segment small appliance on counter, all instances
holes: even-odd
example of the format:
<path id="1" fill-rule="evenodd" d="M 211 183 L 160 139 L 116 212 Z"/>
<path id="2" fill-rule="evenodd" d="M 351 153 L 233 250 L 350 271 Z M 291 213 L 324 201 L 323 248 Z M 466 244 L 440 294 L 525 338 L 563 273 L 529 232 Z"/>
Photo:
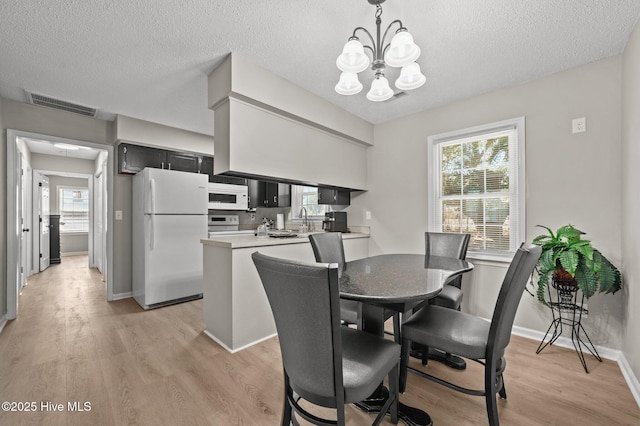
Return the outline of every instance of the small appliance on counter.
<path id="1" fill-rule="evenodd" d="M 328 232 L 341 232 L 345 233 L 348 232 L 347 221 L 347 213 L 340 211 L 334 211 L 325 213 L 325 218 L 322 225 L 323 229 Z"/>

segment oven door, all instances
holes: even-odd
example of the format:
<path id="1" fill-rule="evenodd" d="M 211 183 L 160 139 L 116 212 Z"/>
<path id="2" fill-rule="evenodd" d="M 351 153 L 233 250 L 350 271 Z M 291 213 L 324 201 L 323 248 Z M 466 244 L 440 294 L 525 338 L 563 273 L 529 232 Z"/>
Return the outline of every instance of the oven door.
<path id="1" fill-rule="evenodd" d="M 213 210 L 247 210 L 248 206 L 248 190 L 247 186 L 215 183 L 209 183 L 208 192 L 208 209 Z"/>

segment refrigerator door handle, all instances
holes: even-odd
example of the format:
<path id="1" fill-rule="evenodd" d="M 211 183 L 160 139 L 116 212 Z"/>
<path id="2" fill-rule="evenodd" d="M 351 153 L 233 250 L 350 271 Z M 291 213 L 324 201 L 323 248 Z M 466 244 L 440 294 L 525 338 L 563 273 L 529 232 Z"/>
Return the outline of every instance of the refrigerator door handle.
<path id="1" fill-rule="evenodd" d="M 155 179 L 150 179 L 150 212 L 152 215 L 155 214 L 155 202 L 156 188 L 156 184 Z"/>
<path id="2" fill-rule="evenodd" d="M 155 215 L 151 214 L 153 215 L 149 215 L 150 223 L 150 236 L 149 240 L 150 248 L 152 251 L 155 247 L 155 234 L 154 217 Z"/>

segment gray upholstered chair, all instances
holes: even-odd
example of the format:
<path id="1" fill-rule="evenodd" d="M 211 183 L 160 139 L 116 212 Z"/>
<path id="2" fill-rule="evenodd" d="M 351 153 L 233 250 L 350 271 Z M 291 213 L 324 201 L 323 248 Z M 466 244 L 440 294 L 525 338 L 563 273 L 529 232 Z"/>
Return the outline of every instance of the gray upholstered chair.
<path id="1" fill-rule="evenodd" d="M 465 260 L 471 234 L 455 233 L 425 232 L 425 255 L 452 257 Z M 429 300 L 430 304 L 441 306 L 459 311 L 463 297 L 463 293 L 461 288 L 463 276 L 459 275 L 444 286 L 440 294 L 436 297 Z M 444 363 L 453 368 L 463 369 L 467 366 L 464 360 L 449 353 L 442 353 L 438 351 L 432 351 L 430 354 L 428 350 L 423 349 L 421 353 L 422 364 L 426 365 L 428 359 L 436 360 Z"/>
<path id="2" fill-rule="evenodd" d="M 338 263 L 340 270 L 345 267 L 345 255 L 341 232 L 327 232 L 325 233 L 310 234 L 309 239 L 317 262 L 328 263 Z M 341 319 L 345 325 L 353 324 L 357 325 L 358 329 L 362 329 L 362 304 L 358 301 L 343 299 L 340 302 Z"/>
<path id="3" fill-rule="evenodd" d="M 452 257 L 465 260 L 471 234 L 430 232 L 425 232 L 425 255 Z M 458 276 L 447 284 L 438 296 L 430 300 L 430 304 L 446 307 L 452 309 L 459 310 L 463 295 L 461 290 L 462 276 Z"/>
<path id="4" fill-rule="evenodd" d="M 522 294 L 540 256 L 541 247 L 523 244 L 517 251 L 507 271 L 499 293 L 492 318 L 490 323 L 483 319 L 466 313 L 436 305 L 426 305 L 404 323 L 402 327 L 403 343 L 401 369 L 401 387 L 405 387 L 407 370 L 463 393 L 485 397 L 488 419 L 491 426 L 499 425 L 496 396 L 498 392 L 502 398 L 506 398 L 506 391 L 503 379 L 503 375 L 506 365 L 504 358 L 505 350 L 509 342 L 514 319 Z M 459 355 L 478 362 L 484 365 L 484 381 L 485 385 L 483 390 L 474 390 L 462 387 L 433 376 L 422 371 L 408 367 L 409 346 L 412 341 Z"/>
<path id="5" fill-rule="evenodd" d="M 398 372 L 401 348 L 398 344 L 363 331 L 341 326 L 338 269 L 336 264 L 304 263 L 275 258 L 255 252 L 252 256 L 268 298 L 274 317 L 282 355 L 285 393 L 282 420 L 282 426 L 289 426 L 292 421 L 296 424 L 294 412 L 306 420 L 318 425 L 345 424 L 344 405 L 364 400 L 375 391 L 387 375 L 389 384 L 389 398 L 374 422 L 377 426 L 389 410 L 393 424 L 398 422 Z M 301 407 L 298 402 L 300 398 L 319 406 L 336 408 L 338 421 L 321 419 Z"/>

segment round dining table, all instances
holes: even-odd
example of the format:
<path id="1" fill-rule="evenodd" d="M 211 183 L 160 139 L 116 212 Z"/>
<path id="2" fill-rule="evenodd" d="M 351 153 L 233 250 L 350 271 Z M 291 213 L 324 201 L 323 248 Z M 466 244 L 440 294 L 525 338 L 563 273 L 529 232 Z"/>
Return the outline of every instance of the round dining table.
<path id="1" fill-rule="evenodd" d="M 439 294 L 445 284 L 457 276 L 473 269 L 473 264 L 467 261 L 454 258 L 413 254 L 383 254 L 347 262 L 339 273 L 340 298 L 362 301 L 362 330 L 382 336 L 384 332 L 384 322 L 392 314 L 405 314 L 417 308 Z M 399 416 L 408 426 L 426 426 L 432 424 L 430 417 L 425 411 L 399 403 Z M 389 392 L 381 385 L 370 398 L 355 405 L 367 412 L 378 412 Z M 399 330 L 395 330 L 396 341 L 400 342 Z M 401 374 L 401 381 L 406 379 L 406 374 Z M 396 327 L 400 326 L 400 321 L 394 321 Z"/>

